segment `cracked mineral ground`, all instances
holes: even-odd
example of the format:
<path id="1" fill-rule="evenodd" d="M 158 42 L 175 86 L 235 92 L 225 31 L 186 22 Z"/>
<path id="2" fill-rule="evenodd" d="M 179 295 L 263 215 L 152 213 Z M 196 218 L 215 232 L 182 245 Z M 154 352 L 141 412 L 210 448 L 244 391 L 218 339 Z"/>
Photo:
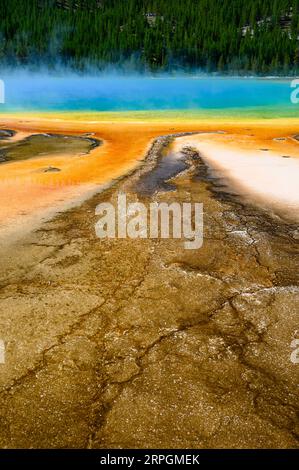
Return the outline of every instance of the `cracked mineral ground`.
<path id="1" fill-rule="evenodd" d="M 169 166 L 163 156 L 173 137 L 156 138 L 143 165 L 82 205 L 58 216 L 21 241 L 1 249 L 0 310 L 0 335 L 6 338 L 8 364 L 2 365 L 0 401 L 0 448 L 298 448 L 298 367 L 290 361 L 291 345 L 298 327 L 299 294 L 298 279 L 298 226 L 245 202 L 216 179 L 194 148 L 187 147 L 182 150 L 181 160 Z M 153 202 L 178 202 L 204 202 L 204 245 L 199 251 L 185 250 L 181 239 L 101 240 L 95 237 L 95 207 L 101 202 L 115 202 L 119 191 L 126 192 L 130 201 Z"/>

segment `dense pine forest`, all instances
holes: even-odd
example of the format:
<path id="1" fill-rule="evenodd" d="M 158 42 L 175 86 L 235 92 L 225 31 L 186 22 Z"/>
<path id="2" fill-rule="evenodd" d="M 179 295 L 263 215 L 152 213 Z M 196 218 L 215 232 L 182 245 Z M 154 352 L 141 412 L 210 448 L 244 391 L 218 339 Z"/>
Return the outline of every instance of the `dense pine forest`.
<path id="1" fill-rule="evenodd" d="M 104 68 L 108 65 L 116 66 L 120 69 L 146 71 L 201 70 L 205 72 L 274 75 L 296 74 L 299 70 L 299 0 L 0 0 L 0 68 L 22 65 L 32 67 L 46 66 L 50 68 L 65 66 L 80 70 Z"/>

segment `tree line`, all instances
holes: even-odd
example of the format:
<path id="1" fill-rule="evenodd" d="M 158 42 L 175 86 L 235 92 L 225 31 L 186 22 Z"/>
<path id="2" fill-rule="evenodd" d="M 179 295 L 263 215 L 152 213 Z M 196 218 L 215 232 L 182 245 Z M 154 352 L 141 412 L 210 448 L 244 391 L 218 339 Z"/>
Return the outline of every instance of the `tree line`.
<path id="1" fill-rule="evenodd" d="M 0 66 L 46 66 L 52 69 L 59 64 L 81 70 L 93 67 L 101 69 L 111 65 L 126 69 L 160 71 L 183 69 L 187 71 L 198 69 L 207 72 L 250 74 L 297 74 L 299 69 L 299 0 L 0 0 Z"/>

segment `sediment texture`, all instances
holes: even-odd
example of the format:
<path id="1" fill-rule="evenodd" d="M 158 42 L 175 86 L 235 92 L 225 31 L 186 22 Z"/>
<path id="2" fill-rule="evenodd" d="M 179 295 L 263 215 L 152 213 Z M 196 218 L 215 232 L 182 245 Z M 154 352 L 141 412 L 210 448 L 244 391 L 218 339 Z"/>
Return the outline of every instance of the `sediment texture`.
<path id="1" fill-rule="evenodd" d="M 212 178 L 196 152 L 185 148 L 187 168 L 171 180 L 177 191 L 157 192 L 149 199 L 168 202 L 204 202 L 205 235 L 203 248 L 196 251 L 185 250 L 182 240 L 98 240 L 95 235 L 95 207 L 100 202 L 115 201 L 119 190 L 126 192 L 130 201 L 148 201 L 147 195 L 135 192 L 141 178 L 155 167 L 163 147 L 171 137 L 155 141 L 145 166 L 78 208 L 61 215 L 15 246 L 1 248 L 0 335 L 6 342 L 6 364 L 1 366 L 0 421 L 0 447 L 159 448 L 278 447 L 289 448 L 298 447 L 298 367 L 290 361 L 290 346 L 298 327 L 299 296 L 298 279 L 298 228 L 253 207 L 249 207 L 227 192 Z"/>

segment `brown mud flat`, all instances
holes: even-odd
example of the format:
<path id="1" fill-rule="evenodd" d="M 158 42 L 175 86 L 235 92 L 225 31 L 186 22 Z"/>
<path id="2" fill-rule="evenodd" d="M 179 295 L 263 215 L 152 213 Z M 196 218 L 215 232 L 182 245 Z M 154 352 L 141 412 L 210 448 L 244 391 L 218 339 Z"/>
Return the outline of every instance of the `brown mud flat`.
<path id="1" fill-rule="evenodd" d="M 177 167 L 167 188 L 163 187 L 159 174 L 157 191 L 142 192 L 142 181 L 158 182 L 150 177 L 156 170 L 161 154 L 173 137 L 169 136 L 155 141 L 144 164 L 129 175 L 115 182 L 114 186 L 84 203 L 81 207 L 62 214 L 14 246 L 1 248 L 0 335 L 5 341 L 7 362 L 1 366 L 0 419 L 0 447 L 83 448 L 298 448 L 298 366 L 290 362 L 291 344 L 297 332 L 299 303 L 298 263 L 298 227 L 283 221 L 274 215 L 243 203 L 238 195 L 230 193 L 221 181 L 217 180 L 192 148 L 184 149 L 184 168 Z M 197 251 L 185 250 L 182 240 L 98 240 L 95 235 L 95 207 L 101 202 L 115 202 L 119 191 L 125 192 L 130 202 L 203 202 L 205 217 L 204 246 Z"/>
<path id="2" fill-rule="evenodd" d="M 87 136 L 72 136 L 56 134 L 33 134 L 20 141 L 10 143 L 5 141 L 8 145 L 0 147 L 0 163 L 19 161 L 25 160 L 42 156 L 51 156 L 68 154 L 77 155 L 87 154 L 95 148 L 101 145 L 101 141 L 97 139 Z M 8 138 L 16 134 L 8 135 L 8 132 L 14 132 L 6 130 L 7 131 L 2 131 Z M 0 131 L 0 137 L 1 139 L 1 129 Z"/>

